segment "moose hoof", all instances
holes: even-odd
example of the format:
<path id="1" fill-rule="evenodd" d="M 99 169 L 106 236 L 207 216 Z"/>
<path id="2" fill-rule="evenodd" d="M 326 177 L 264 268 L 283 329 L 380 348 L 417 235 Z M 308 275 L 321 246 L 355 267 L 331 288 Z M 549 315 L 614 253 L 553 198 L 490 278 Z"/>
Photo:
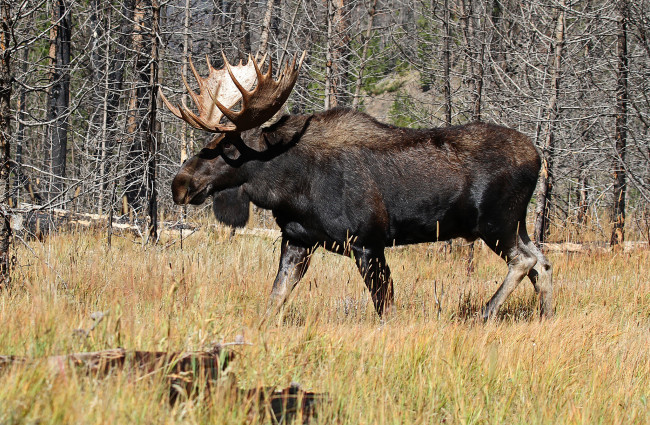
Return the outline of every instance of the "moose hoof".
<path id="1" fill-rule="evenodd" d="M 488 304 L 489 305 L 484 306 L 481 313 L 483 321 L 483 322 L 487 322 L 487 321 L 492 319 L 495 317 L 496 313 L 495 309 L 493 308 Z"/>

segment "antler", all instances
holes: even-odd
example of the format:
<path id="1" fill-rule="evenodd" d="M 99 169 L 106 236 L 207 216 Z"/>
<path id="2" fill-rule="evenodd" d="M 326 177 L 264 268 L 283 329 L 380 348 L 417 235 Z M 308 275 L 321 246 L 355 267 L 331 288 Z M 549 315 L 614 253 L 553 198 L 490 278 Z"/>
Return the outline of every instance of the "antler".
<path id="1" fill-rule="evenodd" d="M 171 104 L 160 90 L 161 99 L 172 113 L 194 127 L 212 132 L 241 132 L 259 126 L 268 120 L 280 109 L 287 99 L 295 83 L 306 53 L 304 51 L 296 68 L 296 55 L 286 64 L 277 81 L 272 78 L 272 62 L 269 58 L 269 68 L 264 74 L 259 70 L 266 60 L 266 55 L 258 62 L 249 55 L 246 65 L 231 66 L 223 54 L 225 67 L 215 71 L 206 55 L 210 75 L 205 78 L 200 77 L 190 58 L 190 66 L 199 86 L 199 94 L 194 93 L 183 76 L 184 83 L 198 111 L 198 116 L 184 105 L 176 107 Z M 242 103 L 241 110 L 236 112 L 231 109 L 240 99 Z M 224 114 L 233 124 L 224 124 L 220 122 Z M 257 80 L 256 88 L 251 89 Z"/>

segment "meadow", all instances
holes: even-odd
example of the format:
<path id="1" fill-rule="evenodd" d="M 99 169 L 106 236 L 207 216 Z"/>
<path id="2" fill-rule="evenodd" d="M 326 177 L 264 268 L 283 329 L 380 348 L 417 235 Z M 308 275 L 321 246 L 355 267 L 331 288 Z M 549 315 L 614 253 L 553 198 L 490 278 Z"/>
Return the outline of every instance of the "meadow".
<path id="1" fill-rule="evenodd" d="M 312 423 L 363 424 L 420 424 L 443 423 L 474 424 L 583 424 L 650 423 L 650 369 L 650 252 L 646 249 L 613 252 L 549 253 L 554 269 L 556 315 L 540 322 L 536 296 L 529 280 L 524 280 L 510 297 L 496 320 L 484 324 L 477 314 L 506 274 L 505 264 L 485 247 L 477 245 L 472 274 L 467 271 L 467 247 L 457 247 L 449 252 L 442 243 L 388 250 L 387 255 L 395 283 L 397 309 L 383 324 L 378 318 L 353 260 L 318 250 L 283 315 L 261 324 L 281 247 L 279 240 L 251 235 L 234 235 L 222 230 L 201 230 L 181 242 L 173 235 L 154 246 L 140 244 L 131 236 L 114 237 L 110 251 L 101 232 L 71 232 L 51 236 L 44 241 L 16 245 L 18 262 L 10 288 L 0 291 L 0 354 L 41 358 L 58 354 L 116 348 L 183 351 L 206 349 L 216 343 L 242 340 L 251 344 L 232 347 L 238 357 L 229 365 L 227 377 L 243 388 L 299 383 L 303 388 L 327 395 Z M 0 370 L 0 424 L 47 424 L 204 424 L 268 423 L 268 418 L 257 416 L 219 391 L 206 388 L 201 395 L 169 405 L 163 380 L 120 370 L 100 379 L 80 373 L 54 375 L 46 364 L 37 363 Z M 76 329 L 90 329 L 94 312 L 103 312 L 106 316 L 85 338 Z"/>

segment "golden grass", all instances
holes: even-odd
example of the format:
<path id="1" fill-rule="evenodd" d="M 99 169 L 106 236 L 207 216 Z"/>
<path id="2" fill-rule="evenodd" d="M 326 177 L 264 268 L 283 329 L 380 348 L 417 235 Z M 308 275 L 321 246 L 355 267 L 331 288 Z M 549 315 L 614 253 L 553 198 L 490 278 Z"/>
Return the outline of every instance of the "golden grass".
<path id="1" fill-rule="evenodd" d="M 395 281 L 397 311 L 382 325 L 376 316 L 362 281 L 351 260 L 318 250 L 283 317 L 259 329 L 279 254 L 279 242 L 248 236 L 227 237 L 224 232 L 197 232 L 181 245 L 143 247 L 126 238 L 115 238 L 113 248 L 107 252 L 102 234 L 62 234 L 18 251 L 19 264 L 11 289 L 0 292 L 0 354 L 37 357 L 121 346 L 129 349 L 186 351 L 207 348 L 214 342 L 233 341 L 239 334 L 254 345 L 237 348 L 239 355 L 231 367 L 240 387 L 251 388 L 260 385 L 286 386 L 293 381 L 310 390 L 327 394 L 331 402 L 322 406 L 316 422 L 349 424 L 428 423 L 650 423 L 650 281 L 647 274 L 650 252 L 574 254 L 554 254 L 556 317 L 540 323 L 533 286 L 526 280 L 515 290 L 496 321 L 484 324 L 475 315 L 505 275 L 505 264 L 485 248 L 476 249 L 476 271 L 468 278 L 464 249 L 445 254 L 439 245 L 420 245 L 387 252 Z M 123 371 L 102 379 L 79 375 L 53 376 L 45 365 L 17 366 L 0 374 L 0 423 L 79 423 L 83 424 L 170 423 L 248 423 L 246 408 L 215 392 L 171 406 L 167 403 L 165 382 L 157 377 L 138 377 Z M 80 338 L 73 330 L 91 326 L 91 312 L 109 312 L 88 338 Z"/>

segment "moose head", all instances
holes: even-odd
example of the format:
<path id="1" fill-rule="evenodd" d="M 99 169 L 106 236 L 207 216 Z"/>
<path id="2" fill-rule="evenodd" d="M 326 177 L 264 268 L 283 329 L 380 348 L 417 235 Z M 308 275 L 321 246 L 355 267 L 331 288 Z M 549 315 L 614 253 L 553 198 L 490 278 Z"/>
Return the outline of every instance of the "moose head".
<path id="1" fill-rule="evenodd" d="M 238 188 L 242 183 L 241 164 L 248 160 L 260 157 L 278 142 L 272 137 L 263 135 L 260 126 L 269 121 L 282 107 L 293 89 L 306 52 L 297 60 L 296 54 L 284 67 L 277 79 L 272 78 L 273 68 L 271 59 L 265 73 L 261 71 L 266 59 L 266 54 L 260 59 L 249 56 L 246 64 L 231 65 L 223 54 L 224 68 L 214 69 L 206 56 L 209 74 L 206 78 L 200 76 L 190 58 L 189 64 L 199 86 L 199 94 L 192 90 L 183 76 L 183 81 L 194 103 L 198 114 L 189 109 L 185 104 L 174 106 L 160 90 L 160 95 L 167 108 L 176 116 L 195 128 L 217 134 L 198 154 L 184 163 L 172 182 L 172 195 L 175 203 L 201 205 L 210 195 L 214 195 L 215 216 L 222 222 L 237 227 L 243 226 L 248 216 L 249 199 L 243 191 Z M 237 112 L 234 108 L 239 102 L 241 106 Z"/>

